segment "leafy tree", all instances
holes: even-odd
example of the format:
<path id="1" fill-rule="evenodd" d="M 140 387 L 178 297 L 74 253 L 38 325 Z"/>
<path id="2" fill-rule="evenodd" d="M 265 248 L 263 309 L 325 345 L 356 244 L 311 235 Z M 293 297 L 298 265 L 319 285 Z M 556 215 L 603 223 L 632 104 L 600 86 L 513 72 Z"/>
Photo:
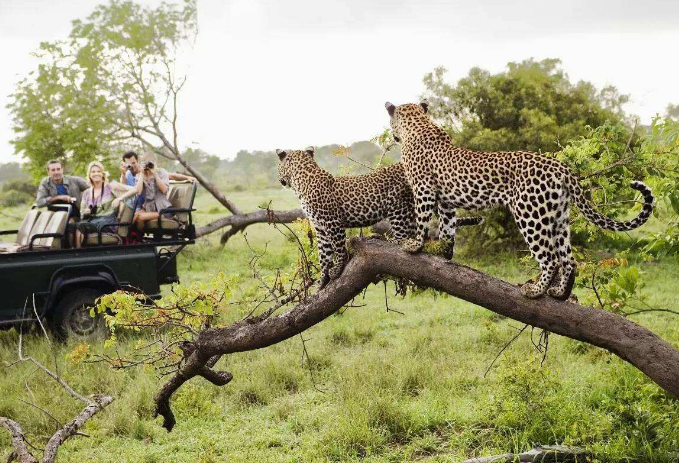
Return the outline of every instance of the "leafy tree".
<path id="1" fill-rule="evenodd" d="M 561 61 L 557 59 L 547 59 L 540 61 L 529 59 L 519 63 L 509 62 L 506 71 L 495 74 L 477 67 L 471 69 L 467 77 L 460 79 L 454 86 L 444 81 L 446 69 L 440 66 L 424 77 L 426 92 L 424 96 L 429 100 L 431 116 L 446 128 L 456 144 L 473 149 L 493 151 L 508 150 L 554 151 L 571 140 L 587 134 L 586 127 L 598 127 L 607 121 L 616 122 L 625 121 L 625 116 L 622 107 L 628 100 L 627 95 L 622 95 L 611 85 L 599 91 L 590 83 L 583 81 L 573 84 L 560 67 Z"/>
<path id="2" fill-rule="evenodd" d="M 12 100 L 8 106 L 13 116 L 16 152 L 28 158 L 28 168 L 36 178 L 44 175 L 44 163 L 52 157 L 67 160 L 68 169 L 82 171 L 88 162 L 96 158 L 113 164 L 121 152 L 129 147 L 153 149 L 168 157 L 167 150 L 177 150 L 176 97 L 184 81 L 176 78 L 175 74 L 180 48 L 194 37 L 197 29 L 195 0 L 185 0 L 182 6 L 163 3 L 155 9 L 143 7 L 131 1 L 112 0 L 108 5 L 99 5 L 86 20 L 74 20 L 68 40 L 43 42 L 36 54 L 40 60 L 39 67 L 18 83 Z M 168 129 L 172 135 L 164 136 Z"/>

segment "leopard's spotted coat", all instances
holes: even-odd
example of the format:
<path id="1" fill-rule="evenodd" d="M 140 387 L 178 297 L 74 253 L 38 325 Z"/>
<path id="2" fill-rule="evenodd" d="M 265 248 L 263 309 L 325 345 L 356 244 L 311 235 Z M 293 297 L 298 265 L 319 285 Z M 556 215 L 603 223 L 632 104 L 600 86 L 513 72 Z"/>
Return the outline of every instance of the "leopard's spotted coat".
<path id="1" fill-rule="evenodd" d="M 279 158 L 278 177 L 282 185 L 293 189 L 300 200 L 302 208 L 316 230 L 321 268 L 320 288 L 340 275 L 348 258 L 345 228 L 372 226 L 383 219 L 389 221 L 395 239 L 402 240 L 415 235 L 415 220 L 413 196 L 405 175 L 403 167 L 400 163 L 378 169 L 368 174 L 355 176 L 334 176 L 321 168 L 314 159 L 314 148 L 310 147 L 305 150 L 276 150 Z M 456 226 L 478 224 L 482 219 L 478 217 L 456 218 L 454 210 L 446 210 L 439 218 L 439 234 L 448 240 L 446 252 L 449 259 L 453 254 Z"/>
<path id="2" fill-rule="evenodd" d="M 442 212 L 459 208 L 475 210 L 501 205 L 509 208 L 533 256 L 539 262 L 541 273 L 536 282 L 523 284 L 522 291 L 527 297 L 536 298 L 546 293 L 558 299 L 566 299 L 570 295 L 575 277 L 575 261 L 571 251 L 569 225 L 569 206 L 572 201 L 588 220 L 604 229 L 622 231 L 634 229 L 645 223 L 652 214 L 654 199 L 649 188 L 641 182 L 632 182 L 631 187 L 641 192 L 644 198 L 643 210 L 634 220 L 617 222 L 597 212 L 585 197 L 577 177 L 561 162 L 533 152 L 479 152 L 454 146 L 446 133 L 428 118 L 426 104 L 406 104 L 399 106 L 386 103 L 394 136 L 402 145 L 402 159 L 407 177 L 415 196 L 417 229 L 416 238 L 405 244 L 403 248 L 413 253 L 419 251 L 423 246 L 425 226 L 437 205 Z"/>

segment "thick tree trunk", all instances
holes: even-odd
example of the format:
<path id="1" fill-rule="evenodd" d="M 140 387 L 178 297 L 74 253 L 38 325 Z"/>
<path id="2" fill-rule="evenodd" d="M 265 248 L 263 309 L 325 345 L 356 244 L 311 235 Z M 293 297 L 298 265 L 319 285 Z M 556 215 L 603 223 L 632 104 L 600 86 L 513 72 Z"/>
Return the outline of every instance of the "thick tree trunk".
<path id="1" fill-rule="evenodd" d="M 340 278 L 331 282 L 321 291 L 285 312 L 263 320 L 245 320 L 224 328 L 212 328 L 199 333 L 185 363 L 177 374 L 155 395 L 156 413 L 166 418 L 164 425 L 169 431 L 175 423 L 169 404 L 170 397 L 185 381 L 197 375 L 206 377 L 206 362 L 214 365 L 216 356 L 266 347 L 294 336 L 333 314 L 355 297 L 381 274 L 409 279 L 420 286 L 430 287 L 447 293 L 523 323 L 604 348 L 635 366 L 668 392 L 679 398 L 679 351 L 653 333 L 631 321 L 606 311 L 545 297 L 535 300 L 525 298 L 518 287 L 465 266 L 426 254 L 408 255 L 393 244 L 374 239 L 354 239 L 350 241 L 352 257 Z"/>

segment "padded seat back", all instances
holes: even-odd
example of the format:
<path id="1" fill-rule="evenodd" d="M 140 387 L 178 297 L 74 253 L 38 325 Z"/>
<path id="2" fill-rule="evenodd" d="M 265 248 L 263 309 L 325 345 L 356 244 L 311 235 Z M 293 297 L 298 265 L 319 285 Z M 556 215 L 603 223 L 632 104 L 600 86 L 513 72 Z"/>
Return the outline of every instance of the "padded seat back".
<path id="1" fill-rule="evenodd" d="M 68 219 L 68 213 L 65 211 L 55 211 L 43 231 L 39 233 L 58 233 L 63 236 L 66 231 L 66 227 Z M 62 238 L 46 237 L 37 239 L 34 244 L 53 249 L 61 249 Z"/>
<path id="2" fill-rule="evenodd" d="M 24 218 L 18 230 L 16 241 L 16 244 L 21 245 L 28 244 L 28 240 L 32 229 L 40 213 L 40 209 L 30 209 Z"/>
<path id="3" fill-rule="evenodd" d="M 41 212 L 31 229 L 29 236 L 26 243 L 27 245 L 30 244 L 30 238 L 35 235 L 43 233 L 47 233 L 45 231 L 54 212 L 52 211 L 46 210 Z M 38 244 L 39 239 L 35 240 L 34 244 Z"/>
<path id="4" fill-rule="evenodd" d="M 132 222 L 133 212 L 132 208 L 123 201 L 122 200 L 118 209 L 117 221 L 121 223 L 128 223 Z M 119 226 L 117 232 L 120 237 L 124 237 L 128 236 L 129 232 L 129 226 Z"/>
<path id="5" fill-rule="evenodd" d="M 168 195 L 168 199 L 171 203 L 173 208 L 183 208 L 187 209 L 192 207 L 193 203 L 195 185 L 190 182 L 171 182 L 170 186 L 170 190 Z M 189 215 L 187 212 L 179 212 L 174 214 L 178 220 L 184 224 L 188 223 Z"/>

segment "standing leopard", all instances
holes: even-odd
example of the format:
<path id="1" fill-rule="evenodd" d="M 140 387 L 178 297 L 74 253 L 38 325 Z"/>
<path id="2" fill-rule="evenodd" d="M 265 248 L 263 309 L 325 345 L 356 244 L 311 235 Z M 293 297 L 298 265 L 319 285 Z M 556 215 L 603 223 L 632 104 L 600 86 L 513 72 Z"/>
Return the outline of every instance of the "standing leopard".
<path id="1" fill-rule="evenodd" d="M 321 271 L 320 288 L 340 275 L 348 259 L 345 229 L 371 226 L 382 220 L 389 220 L 395 239 L 400 241 L 414 236 L 415 228 L 414 199 L 401 163 L 380 168 L 369 174 L 354 176 L 334 176 L 321 168 L 314 159 L 314 148 L 310 147 L 305 150 L 276 151 L 279 158 L 278 171 L 279 180 L 284 187 L 290 187 L 300 199 L 302 208 L 316 230 Z M 440 216 L 439 225 L 439 234 L 448 240 L 447 257 L 452 257 L 456 226 L 477 224 L 481 221 L 481 217 L 457 218 L 453 209 Z"/>
<path id="2" fill-rule="evenodd" d="M 522 287 L 523 294 L 530 298 L 536 298 L 546 293 L 555 298 L 565 300 L 571 293 L 575 276 L 575 261 L 570 247 L 569 205 L 572 201 L 589 221 L 604 229 L 622 231 L 634 229 L 644 224 L 652 214 L 654 198 L 649 188 L 641 182 L 632 182 L 631 187 L 643 194 L 644 204 L 641 212 L 633 221 L 617 222 L 597 212 L 585 197 L 577 176 L 559 161 L 531 152 L 480 152 L 454 146 L 446 133 L 428 118 L 426 103 L 397 105 L 386 103 L 394 138 L 402 144 L 402 159 L 407 177 L 415 196 L 417 230 L 415 238 L 403 244 L 403 249 L 409 252 L 418 252 L 423 246 L 425 225 L 431 216 L 436 205 L 441 212 L 458 208 L 474 210 L 502 205 L 508 207 L 533 256 L 540 265 L 540 275 L 535 283 L 527 282 Z"/>

